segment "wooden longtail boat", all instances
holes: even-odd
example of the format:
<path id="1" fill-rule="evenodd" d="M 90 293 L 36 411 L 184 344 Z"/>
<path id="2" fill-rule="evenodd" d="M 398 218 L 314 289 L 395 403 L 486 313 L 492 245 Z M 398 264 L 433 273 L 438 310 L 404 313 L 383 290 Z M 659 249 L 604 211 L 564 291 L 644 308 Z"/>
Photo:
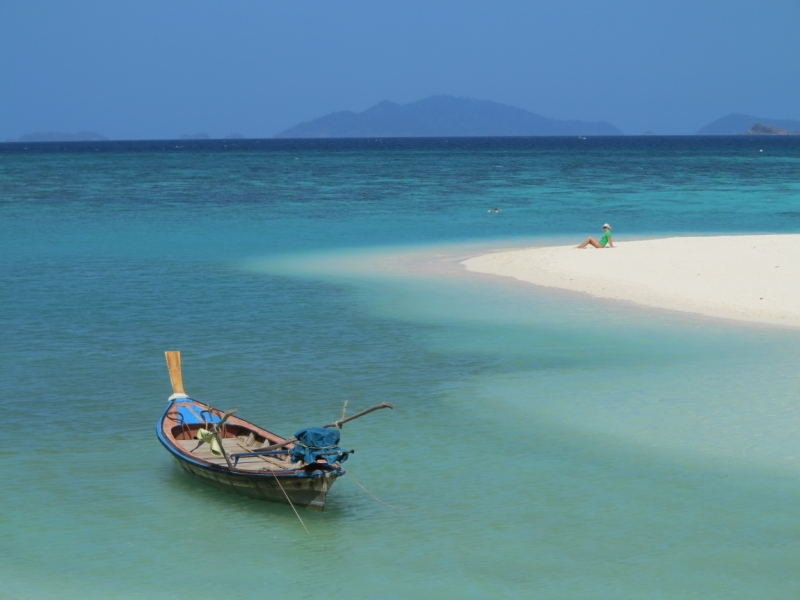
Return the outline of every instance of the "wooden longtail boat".
<path id="1" fill-rule="evenodd" d="M 189 397 L 183 389 L 179 351 L 168 351 L 166 355 L 173 391 L 167 407 L 157 425 L 158 439 L 176 459 L 181 468 L 194 477 L 223 490 L 255 498 L 323 510 L 328 492 L 335 480 L 346 472 L 339 461 L 345 459 L 349 453 L 335 449 L 339 456 L 327 458 L 322 456 L 312 463 L 291 462 L 290 454 L 298 438 L 284 438 L 234 415 L 235 410 L 224 412 Z M 324 426 L 341 428 L 344 423 L 381 408 L 393 408 L 389 403 L 383 403 L 349 417 Z"/>

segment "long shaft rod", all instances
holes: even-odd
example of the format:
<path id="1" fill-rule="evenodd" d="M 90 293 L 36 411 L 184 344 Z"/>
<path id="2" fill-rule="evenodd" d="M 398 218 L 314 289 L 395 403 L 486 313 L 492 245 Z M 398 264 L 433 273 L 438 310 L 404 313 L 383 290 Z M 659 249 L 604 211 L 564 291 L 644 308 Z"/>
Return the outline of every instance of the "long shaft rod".
<path id="1" fill-rule="evenodd" d="M 324 425 L 323 428 L 341 427 L 343 424 L 380 409 L 387 408 L 393 409 L 393 405 L 387 402 L 383 402 L 349 417 L 348 418 Z M 293 437 L 282 442 L 265 447 L 261 447 L 258 451 L 265 451 L 279 449 L 284 447 L 297 441 L 297 437 Z"/>

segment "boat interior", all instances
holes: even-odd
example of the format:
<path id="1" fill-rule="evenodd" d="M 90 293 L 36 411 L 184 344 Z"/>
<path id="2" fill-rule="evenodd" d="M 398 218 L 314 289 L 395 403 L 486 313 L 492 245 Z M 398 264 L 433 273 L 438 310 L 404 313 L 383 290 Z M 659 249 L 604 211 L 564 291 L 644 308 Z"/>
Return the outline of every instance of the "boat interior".
<path id="1" fill-rule="evenodd" d="M 229 417 L 225 420 L 222 411 L 192 403 L 177 403 L 166 415 L 164 422 L 164 433 L 171 437 L 176 445 L 194 458 L 216 465 L 227 466 L 229 460 L 234 468 L 247 471 L 273 471 L 296 469 L 304 465 L 290 462 L 286 448 L 260 453 L 262 448 L 273 444 L 282 443 L 284 439 L 235 417 Z M 212 428 L 217 428 L 222 448 L 228 457 L 214 454 L 210 443 L 201 441 L 197 436 L 200 429 L 210 430 Z"/>

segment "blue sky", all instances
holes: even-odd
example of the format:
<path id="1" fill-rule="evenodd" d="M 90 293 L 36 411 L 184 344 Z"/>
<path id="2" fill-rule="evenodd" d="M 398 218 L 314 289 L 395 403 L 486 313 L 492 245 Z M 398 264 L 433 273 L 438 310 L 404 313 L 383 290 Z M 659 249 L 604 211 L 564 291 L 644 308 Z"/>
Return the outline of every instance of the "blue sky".
<path id="1" fill-rule="evenodd" d="M 5 0 L 0 6 L 0 140 L 42 130 L 66 131 L 93 130 L 115 139 L 166 138 L 202 131 L 216 138 L 235 131 L 250 137 L 267 137 L 294 124 L 337 110 L 362 110 L 382 100 L 409 102 L 435 94 L 467 96 L 515 105 L 549 117 L 609 121 L 631 135 L 650 130 L 666 134 L 690 133 L 709 122 L 734 111 L 766 117 L 800 119 L 800 1 L 596 1 L 438 0 L 393 2 L 350 0 L 158 0 L 71 1 Z"/>

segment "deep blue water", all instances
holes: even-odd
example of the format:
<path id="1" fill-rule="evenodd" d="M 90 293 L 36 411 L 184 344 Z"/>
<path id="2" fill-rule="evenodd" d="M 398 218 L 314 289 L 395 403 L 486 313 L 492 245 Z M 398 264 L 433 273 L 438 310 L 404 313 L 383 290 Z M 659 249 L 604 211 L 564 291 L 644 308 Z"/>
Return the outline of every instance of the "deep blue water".
<path id="1" fill-rule="evenodd" d="M 611 221 L 616 241 L 672 233 L 793 232 L 800 231 L 800 137 L 636 138 L 143 142 L 0 144 L 0 401 L 6 433 L 0 456 L 4 485 L 0 500 L 0 595 L 10 598 L 174 598 L 261 594 L 295 597 L 424 597 L 661 598 L 798 597 L 800 418 L 796 407 L 800 337 L 796 331 L 756 327 L 607 303 L 467 275 L 456 261 L 499 245 L 583 239 Z M 365 487 L 398 509 L 378 504 L 347 477 L 335 484 L 324 514 L 302 513 L 312 536 L 307 536 L 289 508 L 227 495 L 187 479 L 156 441 L 153 430 L 170 390 L 162 351 L 181 349 L 188 393 L 284 434 L 337 417 L 346 398 L 352 411 L 386 400 L 396 405 L 346 427 L 344 445 L 358 449 L 346 466 Z"/>
<path id="2" fill-rule="evenodd" d="M 4 213 L 24 217 L 29 210 L 67 212 L 64 218 L 127 221 L 151 220 L 156 215 L 178 210 L 184 217 L 169 224 L 177 234 L 190 234 L 190 224 L 205 216 L 222 228 L 229 224 L 242 228 L 239 243 L 230 244 L 228 231 L 218 235 L 239 254 L 266 247 L 274 251 L 374 244 L 435 242 L 476 238 L 582 233 L 609 219 L 616 231 L 640 234 L 666 232 L 797 231 L 800 225 L 797 203 L 800 144 L 795 136 L 739 137 L 550 138 L 391 140 L 287 140 L 144 142 L 0 145 Z M 482 207 L 503 209 L 501 218 L 487 219 Z"/>

